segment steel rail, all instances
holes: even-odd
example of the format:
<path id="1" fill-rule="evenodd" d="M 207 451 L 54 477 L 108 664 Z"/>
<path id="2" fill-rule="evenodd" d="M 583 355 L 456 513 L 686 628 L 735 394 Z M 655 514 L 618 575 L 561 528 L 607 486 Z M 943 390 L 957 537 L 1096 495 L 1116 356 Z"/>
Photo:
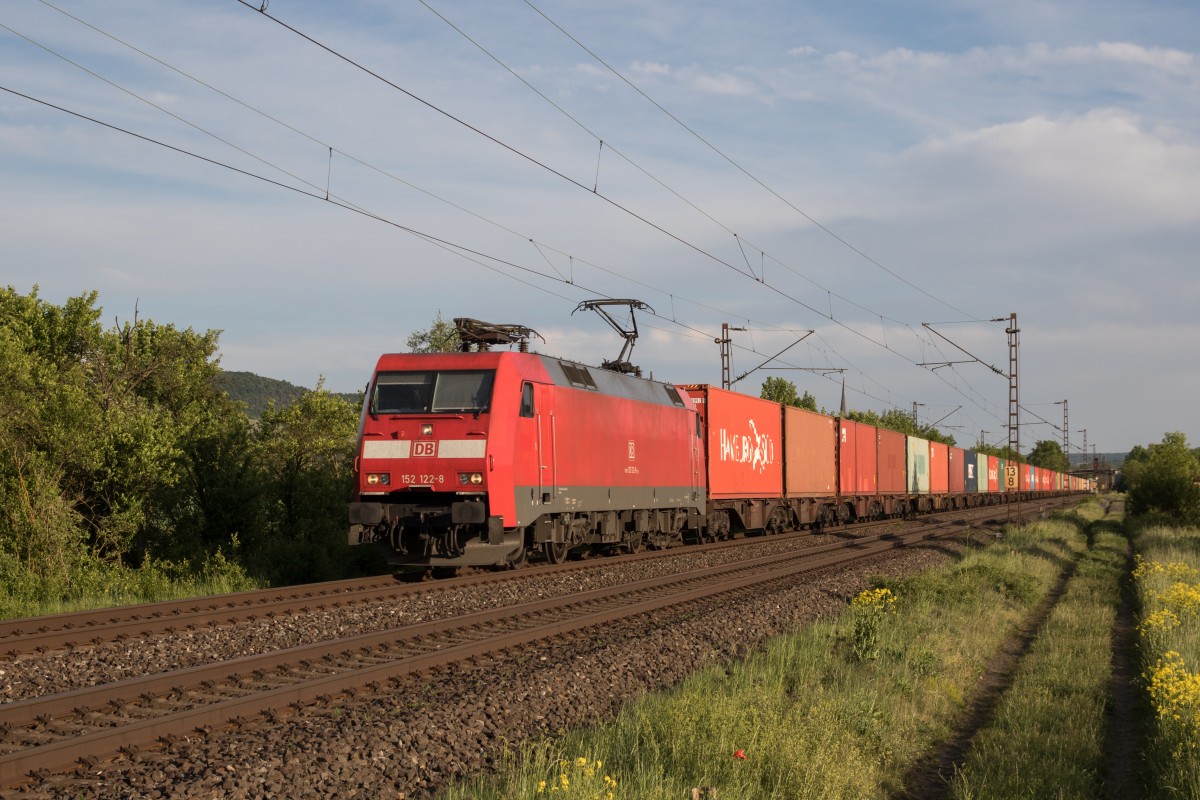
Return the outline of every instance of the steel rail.
<path id="1" fill-rule="evenodd" d="M 73 713 L 83 716 L 82 706 L 92 702 L 120 707 L 139 696 L 152 700 L 157 692 L 177 689 L 181 679 L 192 685 L 232 680 L 246 670 L 261 672 L 322 657 L 332 652 L 400 645 L 417 651 L 398 656 L 382 652 L 371 655 L 386 662 L 298 680 L 288 685 L 109 728 L 27 748 L 0 756 L 0 785 L 9 785 L 38 770 L 63 768 L 80 759 L 109 755 L 123 748 L 142 746 L 197 727 L 222 725 L 242 716 L 263 714 L 424 669 L 641 614 L 847 562 L 973 527 L 948 521 L 916 531 L 883 534 L 660 577 L 644 579 L 633 583 L 484 611 L 449 620 L 440 620 L 182 670 L 0 705 L 0 724 L 10 731 Z M 483 640 L 442 644 L 420 641 L 427 636 L 470 637 L 483 633 Z M 575 615 L 539 624 L 535 618 L 569 613 Z M 491 632 L 507 624 L 525 628 L 496 633 Z"/>
<path id="2" fill-rule="evenodd" d="M 127 606 L 0 621 L 0 652 L 11 658 L 31 654 L 172 632 L 181 628 L 192 629 L 234 624 L 263 617 L 287 616 L 411 594 L 457 588 L 500 580 L 519 580 L 538 576 L 545 570 L 569 571 L 589 569 L 634 559 L 670 557 L 679 554 L 675 548 L 610 559 L 471 576 L 429 584 L 404 583 L 394 576 L 326 582 Z M 822 528 L 820 532 L 828 535 L 863 531 L 900 524 L 917 524 L 953 513 L 986 513 L 997 505 L 957 509 L 906 519 L 891 518 Z M 693 547 L 690 552 L 740 546 L 747 541 L 781 541 L 813 534 L 808 530 L 771 535 L 756 535 Z"/>
<path id="3" fill-rule="evenodd" d="M 397 584 L 394 577 L 384 576 L 370 579 L 353 579 L 196 597 L 178 600 L 68 612 L 51 615 L 4 620 L 0 621 L 0 652 L 11 653 L 15 645 L 18 653 L 68 644 L 76 641 L 81 636 L 106 634 L 110 629 L 118 633 L 104 637 L 110 639 L 139 632 L 138 625 L 154 633 L 185 624 L 207 624 L 208 620 L 234 615 L 265 614 L 280 604 L 304 601 L 335 602 L 353 598 L 363 592 L 376 591 Z"/>

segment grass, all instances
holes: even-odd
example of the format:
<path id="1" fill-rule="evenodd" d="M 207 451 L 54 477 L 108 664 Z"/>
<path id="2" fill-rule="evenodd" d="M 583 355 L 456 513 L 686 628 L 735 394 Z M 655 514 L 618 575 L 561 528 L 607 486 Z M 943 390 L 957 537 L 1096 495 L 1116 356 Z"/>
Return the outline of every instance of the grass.
<path id="1" fill-rule="evenodd" d="M 1137 529 L 1134 540 L 1138 558 L 1134 574 L 1141 609 L 1138 638 L 1143 681 L 1152 715 L 1146 751 L 1150 790 L 1155 797 L 1200 797 L 1200 529 L 1154 525 Z"/>
<path id="2" fill-rule="evenodd" d="M 989 658 L 1055 584 L 1063 568 L 1086 550 L 1086 535 L 1070 520 L 1051 520 L 1008 533 L 1000 542 L 970 552 L 951 566 L 910 578 L 877 582 L 895 601 L 884 600 L 876 622 L 864 632 L 863 611 L 881 604 L 863 596 L 839 618 L 811 625 L 794 634 L 773 640 L 746 661 L 697 673 L 672 692 L 648 696 L 627 706 L 612 724 L 529 745 L 500 765 L 496 775 L 477 778 L 446 791 L 445 800 L 540 797 L 671 800 L 690 796 L 691 787 L 716 787 L 722 800 L 886 797 L 904 790 L 905 774 L 919 758 L 949 736 Z M 593 765 L 592 775 L 569 772 L 573 765 Z"/>
<path id="3" fill-rule="evenodd" d="M 1098 506 L 1092 502 L 1072 515 L 1092 539 L 1092 546 L 1081 558 L 1075 573 L 1023 660 L 990 725 L 976 736 L 965 763 L 953 779 L 951 796 L 963 800 L 989 800 L 993 798 L 1093 798 L 1103 796 L 1103 774 L 1107 708 L 1111 670 L 1111 636 L 1120 600 L 1120 582 L 1125 569 L 1127 539 L 1120 531 L 1120 518 L 1102 519 Z"/>
<path id="4" fill-rule="evenodd" d="M 196 567 L 151 559 L 134 568 L 91 559 L 73 571 L 69 582 L 65 585 L 40 583 L 26 570 L 5 569 L 6 563 L 0 559 L 0 619 L 10 619 L 155 602 L 242 591 L 261 587 L 237 563 L 226 559 L 219 550 Z"/>

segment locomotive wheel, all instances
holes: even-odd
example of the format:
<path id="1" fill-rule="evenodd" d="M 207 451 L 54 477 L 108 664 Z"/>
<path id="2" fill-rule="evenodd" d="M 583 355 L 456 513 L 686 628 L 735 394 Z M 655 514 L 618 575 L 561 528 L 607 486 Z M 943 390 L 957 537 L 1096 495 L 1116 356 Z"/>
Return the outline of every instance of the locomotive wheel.
<path id="1" fill-rule="evenodd" d="M 526 565 L 527 561 L 527 550 L 523 543 L 518 552 L 508 557 L 503 568 L 512 569 L 517 569 Z"/>
<path id="2" fill-rule="evenodd" d="M 567 560 L 569 549 L 568 543 L 563 542 L 547 542 L 543 544 L 543 549 L 548 561 L 553 564 L 559 564 L 563 563 Z"/>
<path id="3" fill-rule="evenodd" d="M 446 579 L 455 577 L 458 572 L 458 567 L 450 566 L 444 566 L 440 567 L 433 567 L 431 571 L 432 575 L 435 579 Z"/>

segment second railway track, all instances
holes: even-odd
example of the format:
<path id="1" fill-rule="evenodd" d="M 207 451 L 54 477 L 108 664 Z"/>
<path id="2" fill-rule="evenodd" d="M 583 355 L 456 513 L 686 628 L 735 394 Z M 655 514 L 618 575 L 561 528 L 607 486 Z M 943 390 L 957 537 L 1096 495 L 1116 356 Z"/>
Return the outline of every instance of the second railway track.
<path id="1" fill-rule="evenodd" d="M 946 534 L 971 523 L 944 522 L 907 533 L 861 536 L 853 540 L 647 579 L 623 585 L 516 604 L 472 614 L 282 650 L 24 700 L 0 707 L 0 786 L 9 786 L 31 775 L 70 768 L 75 763 L 92 764 L 121 750 L 129 752 L 205 728 L 218 727 L 255 717 L 273 718 L 282 711 L 361 691 L 385 691 L 387 682 L 407 674 L 669 607 L 774 582 L 789 581 L 797 575 Z"/>
<path id="2" fill-rule="evenodd" d="M 9 658 L 61 649 L 70 649 L 136 637 L 242 623 L 262 618 L 272 619 L 365 604 L 427 590 L 432 586 L 449 588 L 500 579 L 537 575 L 538 569 L 514 572 L 482 574 L 443 583 L 414 585 L 390 576 L 339 581 L 169 601 L 132 606 L 79 611 L 34 618 L 0 620 L 0 653 Z M 953 511 L 910 519 L 907 524 L 931 525 L 948 518 L 988 518 L 1004 506 L 991 506 L 967 511 Z M 874 529 L 904 524 L 901 520 L 889 519 L 824 529 L 826 533 L 858 535 Z M 589 569 L 600 563 L 621 563 L 617 560 L 574 562 L 558 569 Z M 670 557 L 672 550 L 643 554 L 639 557 Z M 702 547 L 717 548 L 732 546 L 730 541 Z M 752 537 L 753 541 L 779 540 L 775 537 Z M 807 531 L 787 533 L 783 536 L 804 536 Z"/>
<path id="3" fill-rule="evenodd" d="M 642 580 L 627 584 L 482 611 L 467 615 L 292 648 L 0 705 L 0 785 L 11 785 L 38 771 L 64 769 L 83 759 L 85 764 L 123 749 L 131 751 L 202 728 L 220 726 L 251 717 L 271 717 L 287 709 L 363 690 L 382 691 L 388 679 L 543 639 L 757 585 L 790 579 L 797 574 L 845 562 L 970 527 L 968 522 L 941 522 L 905 533 L 864 536 L 849 541 Z"/>

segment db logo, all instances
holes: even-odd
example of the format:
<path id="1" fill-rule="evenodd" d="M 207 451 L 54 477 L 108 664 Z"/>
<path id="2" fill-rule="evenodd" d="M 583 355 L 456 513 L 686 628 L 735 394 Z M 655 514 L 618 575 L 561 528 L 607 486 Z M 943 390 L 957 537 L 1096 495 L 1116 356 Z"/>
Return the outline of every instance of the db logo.
<path id="1" fill-rule="evenodd" d="M 431 457 L 436 455 L 437 442 L 433 441 L 417 441 L 413 443 L 412 455 L 415 457 Z"/>

